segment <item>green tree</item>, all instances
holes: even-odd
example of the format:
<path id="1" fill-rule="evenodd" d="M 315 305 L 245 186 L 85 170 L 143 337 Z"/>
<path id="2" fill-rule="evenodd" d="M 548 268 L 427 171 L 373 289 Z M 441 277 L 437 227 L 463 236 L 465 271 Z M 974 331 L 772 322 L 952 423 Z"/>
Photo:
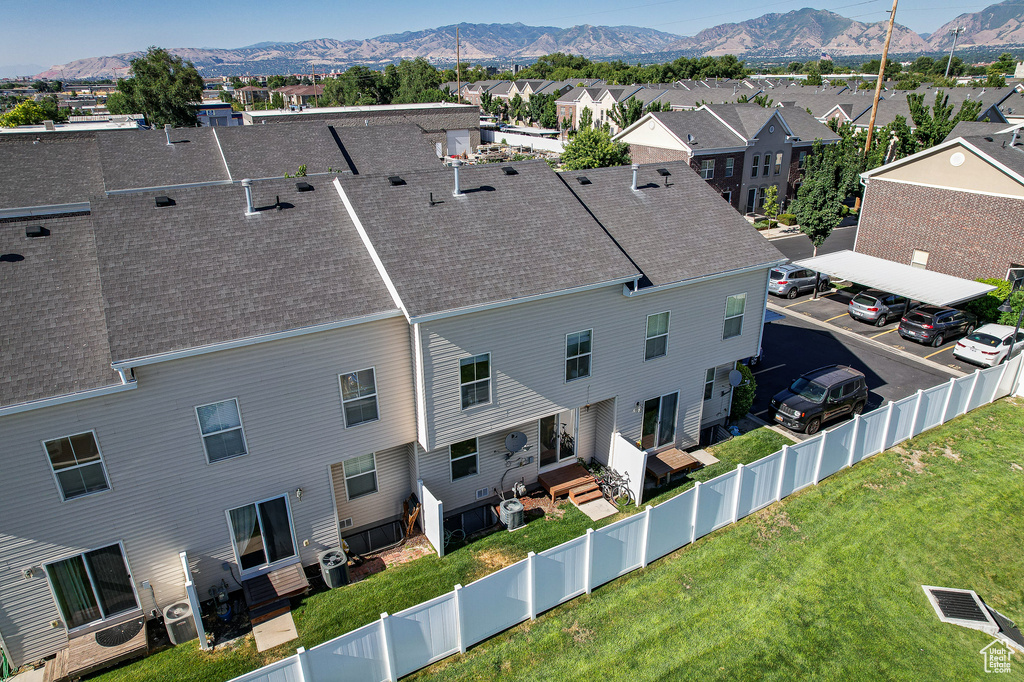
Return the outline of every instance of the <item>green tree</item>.
<path id="1" fill-rule="evenodd" d="M 842 221 L 842 201 L 846 198 L 841 193 L 841 170 L 838 164 L 838 145 L 823 145 L 820 140 L 813 143 L 811 152 L 806 161 L 804 180 L 790 209 L 796 216 L 801 231 L 808 236 L 814 246 L 814 257 L 819 248 Z"/>
<path id="2" fill-rule="evenodd" d="M 45 81 L 41 80 L 37 80 L 33 82 L 31 87 L 40 93 L 49 92 L 49 84 Z"/>
<path id="3" fill-rule="evenodd" d="M 737 369 L 742 375 L 742 382 L 733 390 L 732 405 L 730 412 L 730 417 L 732 421 L 736 422 L 745 417 L 753 405 L 755 398 L 757 386 L 756 380 L 751 369 L 746 364 L 738 364 Z"/>
<path id="4" fill-rule="evenodd" d="M 48 119 L 46 112 L 37 102 L 30 100 L 25 100 L 6 113 L 0 116 L 0 127 L 11 128 L 23 125 L 37 125 Z"/>
<path id="5" fill-rule="evenodd" d="M 523 99 L 519 93 L 517 93 L 510 99 L 508 112 L 509 114 L 510 120 L 514 122 L 522 120 L 525 116 Z"/>
<path id="6" fill-rule="evenodd" d="M 585 106 L 581 111 L 579 118 L 580 124 L 579 126 L 581 130 L 593 127 L 593 112 L 590 108 Z"/>
<path id="7" fill-rule="evenodd" d="M 644 114 L 644 105 L 642 101 L 630 96 L 630 98 L 624 102 L 618 102 L 613 105 L 609 111 L 609 118 L 618 126 L 620 130 L 624 130 L 641 118 Z"/>
<path id="8" fill-rule="evenodd" d="M 1016 58 L 1010 52 L 1004 52 L 999 57 L 997 61 L 990 67 L 996 70 L 996 72 L 1002 75 L 1008 74 L 1012 74 L 1015 70 L 1017 62 Z"/>
<path id="9" fill-rule="evenodd" d="M 924 95 L 920 93 L 913 93 L 906 95 L 915 128 L 915 133 L 923 149 L 939 144 L 959 121 L 975 121 L 980 114 L 981 108 L 981 102 L 977 100 L 968 100 L 963 102 L 959 111 L 956 116 L 952 116 L 954 106 L 948 103 L 949 96 L 937 90 L 932 108 L 924 105 Z"/>
<path id="10" fill-rule="evenodd" d="M 908 69 L 912 73 L 927 75 L 934 73 L 935 63 L 933 58 L 925 56 L 921 56 L 914 60 L 914 61 Z"/>
<path id="11" fill-rule="evenodd" d="M 114 114 L 142 113 L 149 124 L 158 127 L 168 124 L 176 126 L 193 126 L 197 124 L 196 114 L 197 108 L 202 99 L 203 81 L 193 64 L 169 53 L 162 48 L 150 47 L 145 55 L 131 61 L 131 78 L 118 80 L 118 92 L 108 100 L 108 110 Z"/>
<path id="12" fill-rule="evenodd" d="M 562 165 L 565 170 L 578 170 L 627 164 L 630 160 L 628 146 L 624 143 L 612 141 L 610 133 L 604 127 L 595 129 L 589 126 L 581 128 L 565 147 L 561 156 Z"/>
<path id="13" fill-rule="evenodd" d="M 765 198 L 763 208 L 763 212 L 767 219 L 769 228 L 777 227 L 775 220 L 779 214 L 778 191 L 778 186 L 772 185 L 765 190 Z"/>

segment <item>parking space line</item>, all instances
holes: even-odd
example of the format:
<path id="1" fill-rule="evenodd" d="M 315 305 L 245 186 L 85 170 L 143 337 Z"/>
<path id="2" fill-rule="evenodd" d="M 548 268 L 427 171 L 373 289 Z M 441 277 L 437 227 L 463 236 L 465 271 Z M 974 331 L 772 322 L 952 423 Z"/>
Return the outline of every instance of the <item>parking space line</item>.
<path id="1" fill-rule="evenodd" d="M 955 347 L 955 345 L 953 346 L 949 346 L 938 351 L 937 351 L 925 356 L 925 359 L 928 359 L 943 352 L 950 350 Z"/>
<path id="2" fill-rule="evenodd" d="M 897 330 L 894 328 L 870 337 L 871 339 L 877 338 L 883 335 L 891 333 Z"/>
<path id="3" fill-rule="evenodd" d="M 784 364 L 780 364 L 775 366 L 774 366 L 751 373 L 755 376 L 759 374 L 787 366 Z"/>
<path id="4" fill-rule="evenodd" d="M 847 315 L 845 312 L 841 314 L 831 318 L 824 320 L 824 322 L 829 322 L 831 321 Z"/>
<path id="5" fill-rule="evenodd" d="M 787 308 L 792 307 L 809 301 L 813 299 L 808 298 L 803 300 L 796 303 L 790 304 L 783 307 Z"/>

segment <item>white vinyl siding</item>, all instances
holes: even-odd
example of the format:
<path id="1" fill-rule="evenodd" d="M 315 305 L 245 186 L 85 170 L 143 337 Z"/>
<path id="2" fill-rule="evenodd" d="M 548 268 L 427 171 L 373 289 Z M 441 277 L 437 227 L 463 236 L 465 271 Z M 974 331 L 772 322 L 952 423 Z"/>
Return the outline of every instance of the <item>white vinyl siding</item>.
<path id="1" fill-rule="evenodd" d="M 414 460 L 411 454 L 412 445 L 402 445 L 373 453 L 373 461 L 377 492 L 350 499 L 345 477 L 345 465 L 349 460 L 332 464 L 330 468 L 331 481 L 337 506 L 337 516 L 339 520 L 352 519 L 352 527 L 345 529 L 346 534 L 362 528 L 372 527 L 400 517 L 402 510 L 402 504 L 412 492 L 411 482 L 416 480 Z"/>
<path id="2" fill-rule="evenodd" d="M 566 349 L 565 378 L 566 382 L 590 376 L 591 370 L 592 340 L 592 329 L 568 334 L 566 338 Z"/>
<path id="3" fill-rule="evenodd" d="M 43 445 L 62 500 L 68 500 L 108 490 L 109 484 L 97 440 L 94 430 L 47 441 Z"/>
<path id="4" fill-rule="evenodd" d="M 459 366 L 460 376 L 460 390 L 462 409 L 467 409 L 474 406 L 487 404 L 491 402 L 490 363 L 490 353 L 485 353 L 460 360 Z"/>
<path id="5" fill-rule="evenodd" d="M 644 360 L 650 360 L 667 355 L 669 327 L 669 312 L 663 312 L 647 316 L 645 350 Z"/>
<path id="6" fill-rule="evenodd" d="M 339 375 L 344 417 L 346 427 L 351 427 L 361 424 L 379 420 L 375 371 L 374 367 L 363 370 Z"/>
<path id="7" fill-rule="evenodd" d="M 211 463 L 247 454 L 247 448 L 237 400 L 233 398 L 228 400 L 195 407 L 207 460 Z"/>
<path id="8" fill-rule="evenodd" d="M 738 336 L 742 333 L 742 326 L 745 307 L 746 293 L 734 295 L 727 297 L 723 339 L 729 339 Z"/>
<path id="9" fill-rule="evenodd" d="M 376 468 L 374 454 L 370 454 L 343 461 L 343 468 L 345 479 L 347 500 L 351 501 L 360 497 L 377 492 Z"/>
<path id="10" fill-rule="evenodd" d="M 35 661 L 67 646 L 67 633 L 49 622 L 61 618 L 44 576 L 24 580 L 20 571 L 123 540 L 126 558 L 135 576 L 149 581 L 155 593 L 139 591 L 140 607 L 147 613 L 184 597 L 180 549 L 187 549 L 200 595 L 227 577 L 220 564 L 235 561 L 224 511 L 302 487 L 305 494 L 291 509 L 300 558 L 307 565 L 315 564 L 317 550 L 337 545 L 339 537 L 327 467 L 352 455 L 376 452 L 379 494 L 366 496 L 346 506 L 359 525 L 372 524 L 377 513 L 396 519 L 410 490 L 406 451 L 416 437 L 407 321 L 399 317 L 136 368 L 137 390 L 0 417 L 4 440 L 2 472 L 7 485 L 17 485 L 18 495 L 0 495 L 0 604 L 0 628 L 12 659 L 20 663 Z M 54 491 L 55 481 L 40 442 L 58 435 L 84 432 L 94 427 L 111 491 L 85 496 L 63 505 Z M 245 410 L 245 435 L 251 446 L 249 455 L 209 465 L 201 449 L 194 406 L 221 400 L 233 394 Z M 379 408 L 388 418 L 353 429 L 344 429 L 337 368 L 376 367 Z M 561 352 L 555 347 L 556 374 L 561 386 Z M 404 456 L 384 458 L 398 447 Z"/>

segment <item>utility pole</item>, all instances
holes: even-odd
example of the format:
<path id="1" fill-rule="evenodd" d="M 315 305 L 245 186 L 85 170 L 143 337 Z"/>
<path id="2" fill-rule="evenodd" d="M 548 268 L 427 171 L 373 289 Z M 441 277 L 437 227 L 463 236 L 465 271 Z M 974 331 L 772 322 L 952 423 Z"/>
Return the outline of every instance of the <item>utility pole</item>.
<path id="1" fill-rule="evenodd" d="M 894 0 L 891 11 L 889 23 L 880 64 L 880 68 L 873 101 L 872 112 L 870 117 L 864 153 L 867 155 L 870 149 L 877 110 L 887 59 L 894 23 L 898 0 Z"/>
<path id="2" fill-rule="evenodd" d="M 950 54 L 944 76 L 944 79 L 948 79 L 952 60 L 957 40 L 958 35 L 965 32 L 965 27 L 961 26 L 956 27 L 948 32 L 953 35 L 953 41 Z"/>
<path id="3" fill-rule="evenodd" d="M 456 30 L 456 41 L 457 63 L 456 74 L 457 72 L 457 103 L 461 103 L 461 81 L 460 58 L 460 51 L 459 28 L 457 25 Z"/>
<path id="4" fill-rule="evenodd" d="M 317 92 L 316 79 L 315 62 L 311 61 L 312 79 L 314 99 L 314 106 L 318 108 L 318 99 Z"/>

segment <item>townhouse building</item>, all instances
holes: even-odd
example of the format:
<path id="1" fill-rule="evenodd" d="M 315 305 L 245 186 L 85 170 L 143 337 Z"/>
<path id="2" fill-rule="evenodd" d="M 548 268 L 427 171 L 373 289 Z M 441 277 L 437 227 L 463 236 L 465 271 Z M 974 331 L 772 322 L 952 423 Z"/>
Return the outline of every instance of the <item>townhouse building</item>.
<path id="1" fill-rule="evenodd" d="M 681 162 L 558 175 L 542 162 L 443 169 L 421 132 L 395 126 L 346 129 L 314 124 L 84 135 L 49 145 L 14 139 L 0 142 L 0 158 L 24 170 L 0 197 L 0 251 L 21 256 L 0 261 L 9 331 L 0 388 L 1 471 L 17 492 L 0 497 L 0 642 L 15 665 L 45 657 L 126 619 L 150 617 L 183 596 L 182 551 L 200 593 L 293 566 L 315 566 L 317 552 L 346 540 L 358 552 L 398 539 L 402 503 L 423 484 L 442 501 L 454 524 L 494 503 L 516 480 L 531 486 L 541 472 L 591 457 L 605 462 L 615 431 L 651 450 L 697 445 L 701 429 L 728 417 L 728 371 L 759 347 L 768 270 L 785 259 Z M 513 430 L 527 434 L 529 449 L 511 458 L 502 443 Z M 283 178 L 304 157 L 312 170 L 303 178 Z M 60 167 L 72 160 L 79 166 L 63 180 Z"/>

